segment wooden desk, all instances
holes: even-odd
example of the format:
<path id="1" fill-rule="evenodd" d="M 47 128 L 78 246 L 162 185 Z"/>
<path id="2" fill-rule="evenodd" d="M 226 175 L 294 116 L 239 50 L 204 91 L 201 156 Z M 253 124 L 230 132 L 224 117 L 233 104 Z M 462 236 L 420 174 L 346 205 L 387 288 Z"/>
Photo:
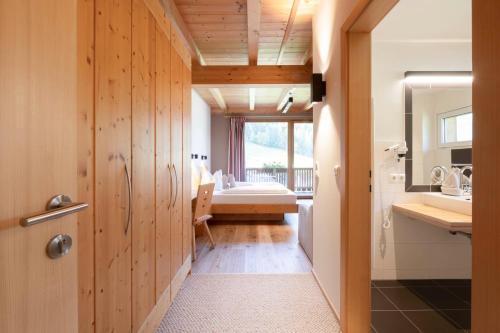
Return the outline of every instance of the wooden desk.
<path id="1" fill-rule="evenodd" d="M 395 204 L 392 206 L 394 211 L 403 215 L 446 229 L 453 232 L 459 232 L 472 233 L 472 216 L 454 212 L 430 206 L 422 204 L 412 204 Z"/>

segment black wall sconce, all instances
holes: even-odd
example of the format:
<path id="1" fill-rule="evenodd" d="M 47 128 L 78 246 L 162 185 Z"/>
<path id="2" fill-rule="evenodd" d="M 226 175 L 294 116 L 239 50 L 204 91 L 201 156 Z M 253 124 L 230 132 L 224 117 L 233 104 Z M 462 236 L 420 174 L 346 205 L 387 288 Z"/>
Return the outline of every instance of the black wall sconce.
<path id="1" fill-rule="evenodd" d="M 323 75 L 320 73 L 313 73 L 312 75 L 311 88 L 311 102 L 314 103 L 318 102 L 322 102 L 324 97 L 326 96 L 326 81 L 323 80 Z"/>
<path id="2" fill-rule="evenodd" d="M 191 159 L 198 159 L 198 154 L 191 154 Z"/>

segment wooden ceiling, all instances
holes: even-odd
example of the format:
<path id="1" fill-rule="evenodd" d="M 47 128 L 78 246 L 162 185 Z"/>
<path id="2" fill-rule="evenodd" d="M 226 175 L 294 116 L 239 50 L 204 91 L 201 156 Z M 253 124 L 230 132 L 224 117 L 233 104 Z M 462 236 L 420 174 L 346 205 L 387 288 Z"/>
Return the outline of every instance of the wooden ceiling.
<path id="1" fill-rule="evenodd" d="M 284 103 L 289 96 L 293 96 L 294 102 L 291 112 L 303 112 L 309 103 L 310 93 L 310 87 L 306 84 L 300 85 L 272 85 L 268 86 L 242 85 L 218 86 L 213 88 L 205 87 L 196 87 L 195 89 L 199 94 L 211 107 L 214 113 L 246 113 L 250 112 L 263 114 L 274 113 L 279 113 Z"/>
<path id="2" fill-rule="evenodd" d="M 192 48 L 194 57 L 201 65 L 213 66 L 280 65 L 305 65 L 312 56 L 311 48 L 312 42 L 312 19 L 314 8 L 318 0 L 163 0 L 167 7 L 173 8 L 176 19 Z M 309 100 L 309 87 L 299 84 L 294 86 L 286 85 L 274 85 L 256 86 L 240 85 L 216 87 L 198 87 L 194 86 L 199 93 L 212 107 L 229 112 L 239 112 L 245 109 L 253 111 L 276 110 L 281 98 L 291 89 L 294 96 L 294 108 L 304 109 Z"/>

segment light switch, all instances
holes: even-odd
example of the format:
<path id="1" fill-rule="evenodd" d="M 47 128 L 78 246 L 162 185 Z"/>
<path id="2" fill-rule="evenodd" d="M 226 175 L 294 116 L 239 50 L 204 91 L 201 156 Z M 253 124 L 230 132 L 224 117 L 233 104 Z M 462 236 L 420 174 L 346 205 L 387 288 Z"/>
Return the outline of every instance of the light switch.
<path id="1" fill-rule="evenodd" d="M 341 169 L 340 165 L 335 165 L 334 168 L 334 174 L 335 176 L 339 176 L 341 171 Z"/>

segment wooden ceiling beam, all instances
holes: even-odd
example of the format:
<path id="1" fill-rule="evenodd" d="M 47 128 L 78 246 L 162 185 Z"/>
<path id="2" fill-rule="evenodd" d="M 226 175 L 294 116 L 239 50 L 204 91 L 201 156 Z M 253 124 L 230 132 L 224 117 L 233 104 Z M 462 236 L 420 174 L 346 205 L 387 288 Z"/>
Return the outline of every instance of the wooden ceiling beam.
<path id="1" fill-rule="evenodd" d="M 209 88 L 209 91 L 212 96 L 215 100 L 217 104 L 221 110 L 227 110 L 227 106 L 220 90 L 221 89 L 215 88 Z"/>
<path id="2" fill-rule="evenodd" d="M 217 108 L 212 108 L 213 113 L 236 114 L 249 114 L 248 108 L 242 107 L 230 107 L 225 109 Z M 282 114 L 282 113 L 278 111 L 273 107 L 259 107 L 257 106 L 254 111 L 251 111 L 251 114 L 258 115 L 266 114 L 271 115 L 278 116 Z M 293 105 L 289 110 L 288 114 L 292 113 L 304 113 L 305 107 L 304 103 L 299 105 Z M 306 111 L 309 112 L 311 111 Z"/>
<path id="3" fill-rule="evenodd" d="M 302 57 L 301 63 L 304 65 L 308 63 L 312 58 L 312 46 L 310 46 L 306 51 L 304 54 L 303 59 Z"/>
<path id="4" fill-rule="evenodd" d="M 285 32 L 283 39 L 281 43 L 279 54 L 277 60 L 277 66 L 281 63 L 286 46 L 290 37 L 290 36 L 297 13 L 300 4 L 300 0 L 294 0 L 292 6 L 289 17 Z"/>
<path id="5" fill-rule="evenodd" d="M 311 80 L 312 70 L 311 64 L 303 65 L 277 66 L 201 66 L 193 62 L 192 69 L 192 84 L 197 85 L 203 84 L 208 85 L 235 84 L 309 84 Z"/>
<path id="6" fill-rule="evenodd" d="M 173 26 L 176 28 L 185 41 L 190 51 L 193 58 L 201 65 L 207 65 L 188 28 L 183 19 L 178 9 L 173 0 L 161 0 L 164 6 L 166 14 L 169 16 Z"/>
<path id="7" fill-rule="evenodd" d="M 234 84 L 193 84 L 191 87 L 199 89 L 207 88 L 205 89 L 212 88 L 239 88 L 243 89 L 258 88 L 281 88 L 283 89 L 292 87 L 287 83 L 275 84 L 269 85 L 271 84 Z M 293 87 L 298 88 L 310 88 L 310 82 L 308 83 L 294 84 Z"/>
<path id="8" fill-rule="evenodd" d="M 255 110 L 256 92 L 256 88 L 249 88 L 249 107 L 250 111 L 254 111 Z"/>
<path id="9" fill-rule="evenodd" d="M 261 10 L 261 0 L 247 0 L 247 21 L 248 51 L 249 65 L 257 65 L 258 60 L 259 38 L 260 32 Z"/>

